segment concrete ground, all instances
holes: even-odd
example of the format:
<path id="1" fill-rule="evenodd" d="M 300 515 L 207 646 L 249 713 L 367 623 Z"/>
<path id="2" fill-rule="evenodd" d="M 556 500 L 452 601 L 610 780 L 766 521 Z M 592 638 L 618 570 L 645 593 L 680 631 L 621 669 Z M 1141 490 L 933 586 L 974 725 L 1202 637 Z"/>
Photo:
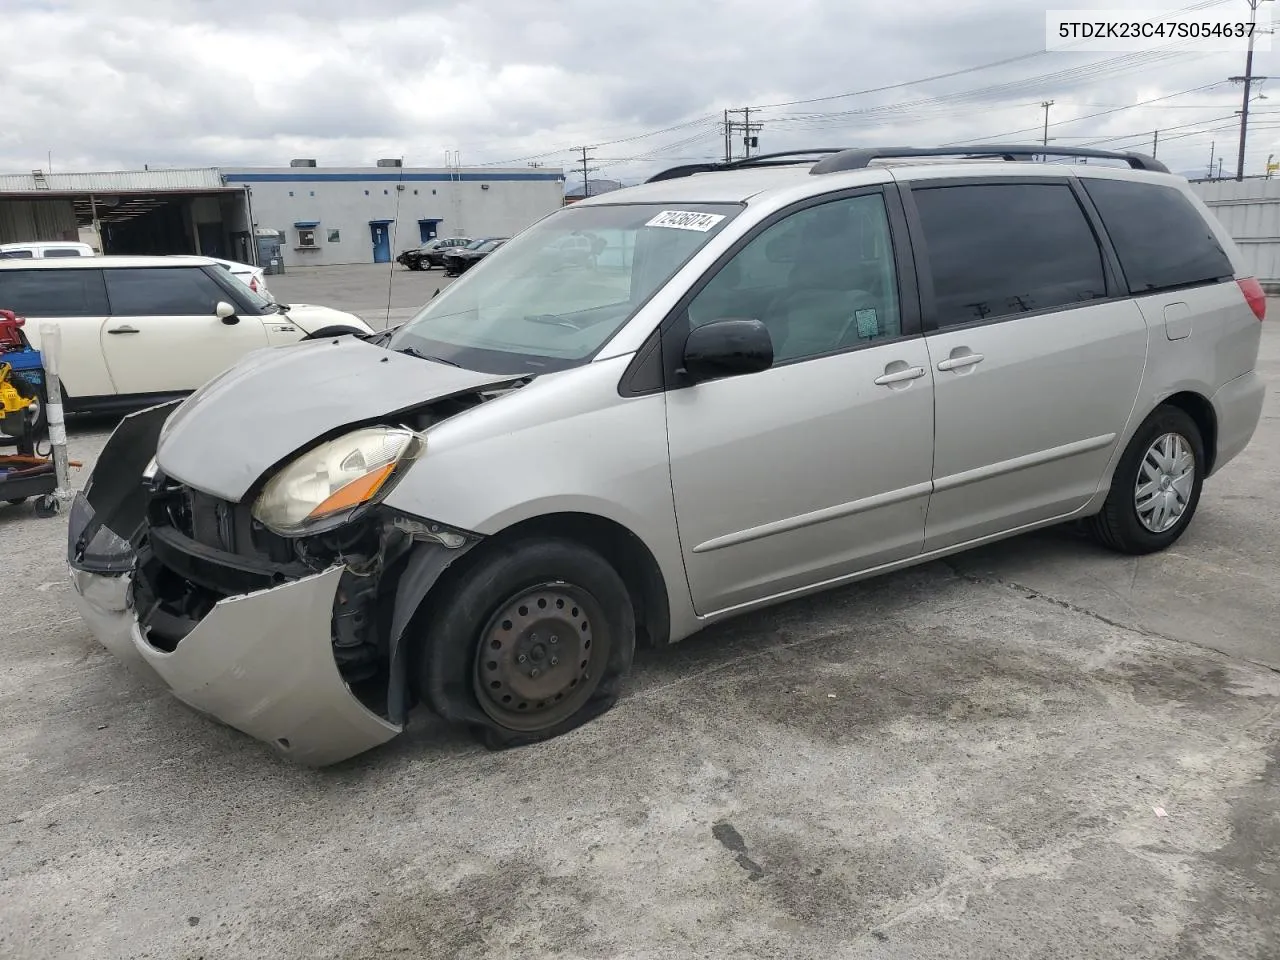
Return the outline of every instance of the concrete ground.
<path id="1" fill-rule="evenodd" d="M 324 267 L 292 267 L 287 273 L 266 278 L 272 294 L 281 302 L 302 302 L 333 307 L 355 313 L 377 330 L 409 320 L 434 294 L 452 282 L 440 268 L 424 271 L 410 271 L 397 263 L 382 264 L 358 264 Z"/>
<path id="2" fill-rule="evenodd" d="M 1280 622 L 1280 334 L 1268 324 L 1261 365 L 1272 385 L 1254 444 L 1207 486 L 1197 519 L 1174 550 L 1137 561 L 1108 554 L 1067 530 L 1051 531 L 742 618 L 668 649 L 641 654 L 625 697 L 612 712 L 570 735 L 537 747 L 492 754 L 424 717 L 390 745 L 326 772 L 289 767 L 256 742 L 201 718 L 130 673 L 95 644 L 70 607 L 64 571 L 64 520 L 36 520 L 28 507 L 0 508 L 0 910 L 0 958 L 776 957 L 781 958 L 1218 958 L 1270 960 L 1280 955 L 1280 731 L 1280 648 L 1273 625 Z M 346 275 L 272 278 L 278 296 L 367 311 L 369 268 L 340 268 Z M 92 463 L 111 425 L 76 424 L 72 454 Z M 437 277 L 399 271 L 392 289 L 402 310 Z"/>

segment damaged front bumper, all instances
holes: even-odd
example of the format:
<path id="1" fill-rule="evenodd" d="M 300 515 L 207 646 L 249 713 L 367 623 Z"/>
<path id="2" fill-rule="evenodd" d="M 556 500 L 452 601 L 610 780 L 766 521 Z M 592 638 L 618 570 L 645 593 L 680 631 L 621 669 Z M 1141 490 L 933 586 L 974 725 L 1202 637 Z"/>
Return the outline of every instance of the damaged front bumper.
<path id="1" fill-rule="evenodd" d="M 342 569 L 337 567 L 263 591 L 223 599 L 169 652 L 151 645 L 130 603 L 131 574 L 103 575 L 72 569 L 76 606 L 98 640 L 120 659 L 154 672 L 182 702 L 266 743 L 290 759 L 313 767 L 335 763 L 377 746 L 397 735 L 403 729 L 368 710 L 352 693 L 336 668 L 331 643 L 331 617 Z"/>
<path id="2" fill-rule="evenodd" d="M 76 607 L 100 643 L 145 676 L 161 683 L 190 707 L 267 743 L 288 759 L 314 767 L 332 764 L 383 744 L 402 730 L 411 704 L 406 633 L 417 609 L 442 572 L 480 538 L 379 507 L 331 534 L 293 542 L 263 541 L 240 504 L 215 499 L 163 477 L 152 459 L 159 430 L 171 408 L 161 407 L 127 417 L 109 439 L 86 486 L 73 502 L 68 525 L 68 557 Z"/>

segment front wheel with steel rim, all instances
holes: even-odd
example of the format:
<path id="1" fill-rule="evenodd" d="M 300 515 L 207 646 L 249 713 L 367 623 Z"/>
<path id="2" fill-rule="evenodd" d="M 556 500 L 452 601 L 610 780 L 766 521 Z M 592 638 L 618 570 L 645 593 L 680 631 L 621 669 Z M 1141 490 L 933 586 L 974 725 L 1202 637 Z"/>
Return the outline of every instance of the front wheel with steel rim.
<path id="1" fill-rule="evenodd" d="M 1127 554 L 1143 554 L 1165 549 L 1178 539 L 1192 519 L 1200 496 L 1206 462 L 1202 434 L 1194 419 L 1181 408 L 1162 405 L 1152 413 L 1136 432 L 1117 465 L 1111 488 L 1102 510 L 1091 522 L 1094 535 L 1108 547 Z"/>
<path id="2" fill-rule="evenodd" d="M 608 660 L 611 637 L 606 619 L 594 597 L 583 588 L 565 582 L 551 582 L 518 591 L 499 606 L 482 631 L 474 662 L 474 688 L 481 707 L 494 721 L 507 728 L 525 733 L 557 724 L 573 714 L 591 697 L 602 674 L 598 665 Z"/>
<path id="3" fill-rule="evenodd" d="M 573 729 L 612 706 L 633 659 L 635 641 L 635 616 L 628 590 L 615 569 L 598 553 L 577 542 L 560 539 L 532 539 L 504 544 L 481 544 L 437 584 L 428 599 L 428 614 L 422 622 L 415 676 L 418 695 L 443 717 L 470 725 L 492 749 L 545 740 Z"/>

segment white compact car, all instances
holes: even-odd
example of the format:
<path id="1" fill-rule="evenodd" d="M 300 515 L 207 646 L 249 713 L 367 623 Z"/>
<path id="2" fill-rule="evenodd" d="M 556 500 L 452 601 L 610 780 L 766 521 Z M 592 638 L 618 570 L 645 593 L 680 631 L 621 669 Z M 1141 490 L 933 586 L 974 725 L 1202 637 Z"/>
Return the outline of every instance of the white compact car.
<path id="1" fill-rule="evenodd" d="M 193 391 L 255 349 L 290 343 L 321 332 L 368 334 L 373 331 L 357 316 L 321 306 L 279 304 L 253 291 L 209 257 L 106 257 L 0 261 L 0 306 L 28 319 L 24 329 L 34 346 L 39 347 L 43 322 L 57 321 L 62 333 L 61 379 L 68 411 L 138 407 Z"/>

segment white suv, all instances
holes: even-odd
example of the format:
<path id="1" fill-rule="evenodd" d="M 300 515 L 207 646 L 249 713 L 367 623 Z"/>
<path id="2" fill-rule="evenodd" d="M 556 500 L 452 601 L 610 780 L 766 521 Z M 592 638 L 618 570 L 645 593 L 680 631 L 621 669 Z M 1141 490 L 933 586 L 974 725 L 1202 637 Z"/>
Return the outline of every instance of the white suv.
<path id="1" fill-rule="evenodd" d="M 24 242 L 0 244 L 0 259 L 38 259 L 94 256 L 95 252 L 91 246 L 81 242 L 59 241 L 43 241 L 39 242 Z"/>

